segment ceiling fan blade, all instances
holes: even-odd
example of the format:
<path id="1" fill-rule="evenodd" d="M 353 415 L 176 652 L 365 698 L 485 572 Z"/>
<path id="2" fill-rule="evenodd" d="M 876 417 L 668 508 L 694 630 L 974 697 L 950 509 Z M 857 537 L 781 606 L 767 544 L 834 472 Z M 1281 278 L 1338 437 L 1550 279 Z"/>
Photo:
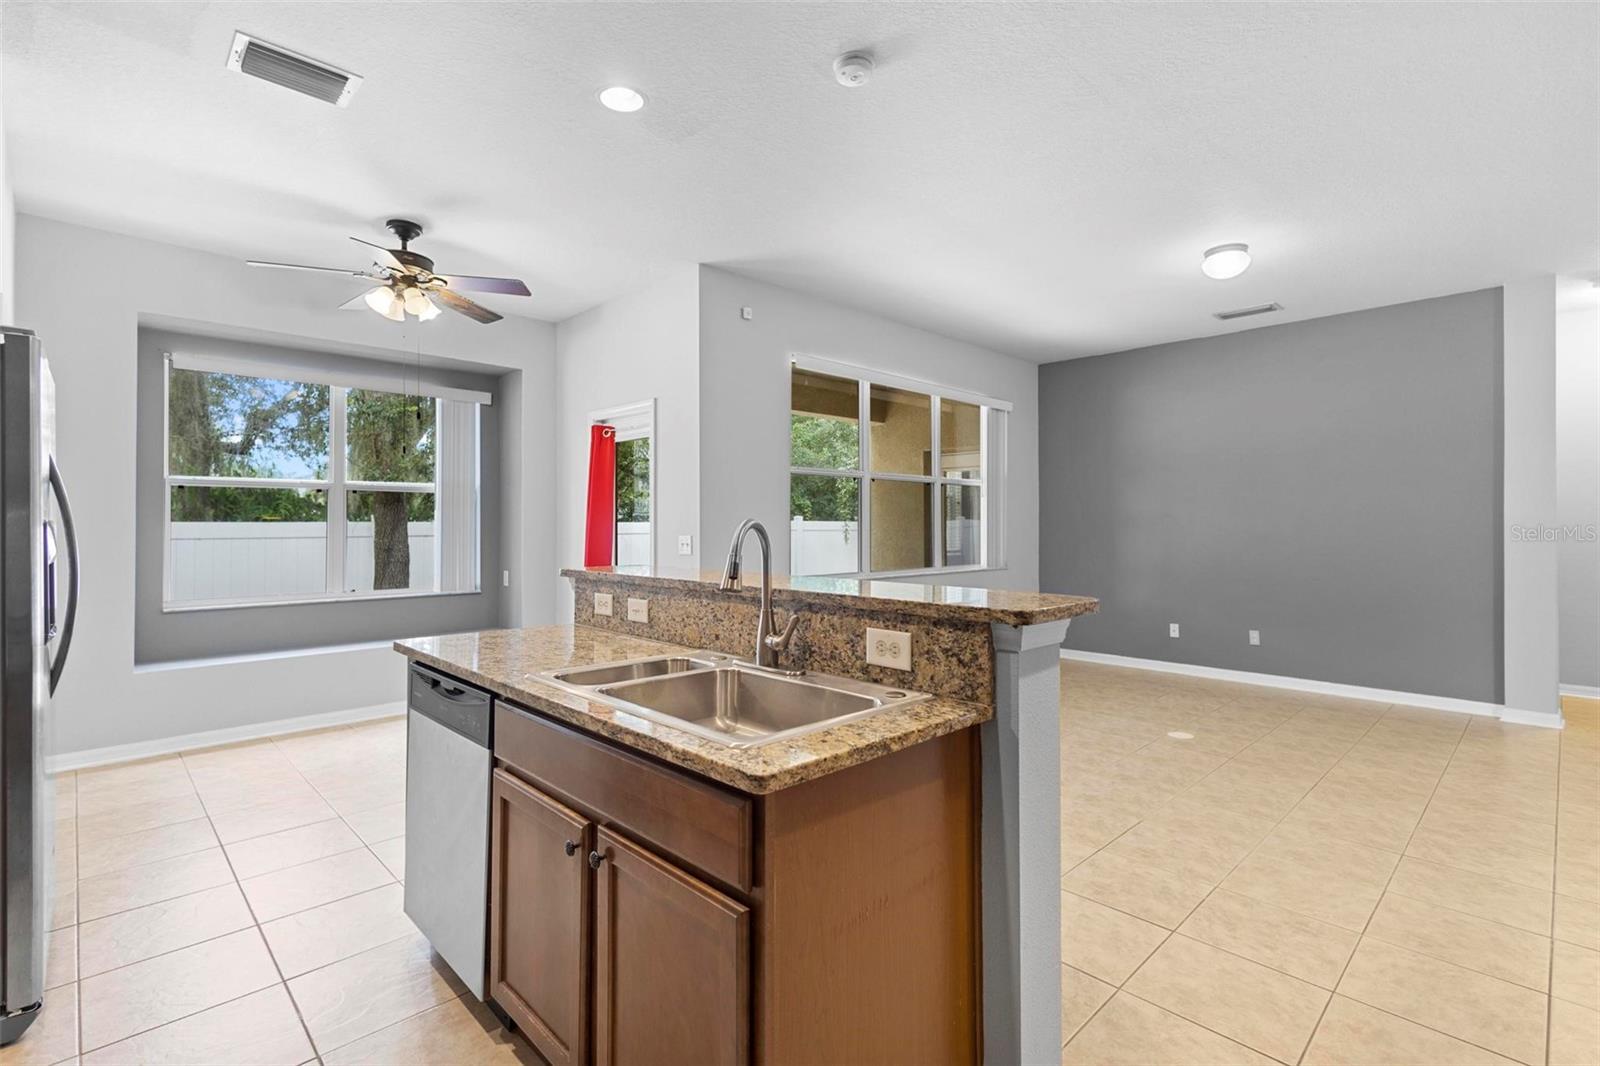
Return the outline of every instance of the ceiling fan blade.
<path id="1" fill-rule="evenodd" d="M 482 306 L 443 287 L 427 289 L 428 295 L 450 309 L 485 324 L 501 320 L 502 316 Z"/>
<path id="2" fill-rule="evenodd" d="M 335 268 L 252 260 L 247 262 L 247 266 L 258 267 L 328 273 L 365 278 L 378 278 L 379 276 L 365 271 L 353 270 L 346 268 Z"/>
<path id="3" fill-rule="evenodd" d="M 361 238 L 352 236 L 350 239 L 376 250 L 375 260 L 382 265 L 397 270 L 403 270 L 403 264 L 389 249 Z"/>
<path id="4" fill-rule="evenodd" d="M 520 279 L 463 275 L 435 275 L 441 278 L 454 290 L 460 292 L 488 292 L 519 296 L 531 296 L 531 291 Z"/>

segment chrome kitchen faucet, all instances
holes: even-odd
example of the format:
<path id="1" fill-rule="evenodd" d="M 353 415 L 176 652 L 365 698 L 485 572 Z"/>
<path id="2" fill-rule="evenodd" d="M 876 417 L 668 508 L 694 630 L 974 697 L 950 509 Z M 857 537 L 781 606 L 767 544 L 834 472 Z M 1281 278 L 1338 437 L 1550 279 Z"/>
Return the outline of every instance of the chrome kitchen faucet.
<path id="1" fill-rule="evenodd" d="M 772 604 L 771 563 L 771 548 L 769 536 L 763 525 L 753 518 L 743 522 L 733 537 L 720 587 L 721 591 L 736 591 L 742 588 L 740 581 L 742 547 L 746 534 L 753 530 L 757 535 L 762 557 L 762 579 L 756 638 L 755 664 L 766 669 L 779 669 L 778 662 L 779 656 L 788 646 L 795 632 L 799 619 L 797 614 L 791 613 L 781 633 L 774 633 L 775 619 Z"/>

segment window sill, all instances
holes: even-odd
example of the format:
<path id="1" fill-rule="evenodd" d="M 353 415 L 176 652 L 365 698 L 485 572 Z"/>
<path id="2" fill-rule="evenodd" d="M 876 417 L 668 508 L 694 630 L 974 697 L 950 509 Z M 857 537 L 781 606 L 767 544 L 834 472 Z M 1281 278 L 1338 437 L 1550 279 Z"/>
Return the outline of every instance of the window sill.
<path id="1" fill-rule="evenodd" d="M 263 600 L 205 601 L 190 603 L 162 603 L 162 614 L 172 614 L 304 605 L 383 602 L 397 600 L 424 599 L 482 595 L 482 589 L 458 591 L 436 591 L 414 592 L 408 590 L 389 593 L 350 595 L 331 595 Z"/>
<path id="2" fill-rule="evenodd" d="M 318 656 L 391 650 L 392 641 L 377 641 L 336 645 L 325 645 L 303 648 L 251 653 L 244 653 L 197 658 L 135 662 L 133 672 L 138 674 L 232 666 L 252 663 L 282 661 Z"/>

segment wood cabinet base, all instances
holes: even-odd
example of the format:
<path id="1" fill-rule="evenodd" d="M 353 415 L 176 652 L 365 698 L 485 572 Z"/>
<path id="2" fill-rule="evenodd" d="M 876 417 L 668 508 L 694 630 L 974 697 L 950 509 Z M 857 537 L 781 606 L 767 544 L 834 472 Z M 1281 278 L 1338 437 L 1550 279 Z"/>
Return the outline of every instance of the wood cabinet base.
<path id="1" fill-rule="evenodd" d="M 976 735 L 968 729 L 767 796 L 747 797 L 629 752 L 596 753 L 596 740 L 502 703 L 497 718 L 491 905 L 491 997 L 556 1066 L 594 1062 L 604 1066 L 827 1063 L 973 1064 L 980 1057 Z M 601 772 L 571 773 L 574 758 Z"/>

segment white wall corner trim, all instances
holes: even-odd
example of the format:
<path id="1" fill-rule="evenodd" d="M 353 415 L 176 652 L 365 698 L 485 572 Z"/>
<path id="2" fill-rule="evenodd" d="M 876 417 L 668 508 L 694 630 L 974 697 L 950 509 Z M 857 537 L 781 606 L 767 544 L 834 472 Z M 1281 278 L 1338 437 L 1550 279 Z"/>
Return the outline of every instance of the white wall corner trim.
<path id="1" fill-rule="evenodd" d="M 311 731 L 372 720 L 403 716 L 406 710 L 404 702 L 392 702 L 325 713 L 287 718 L 247 725 L 59 754 L 47 758 L 47 774 L 98 767 L 180 752 Z"/>
<path id="2" fill-rule="evenodd" d="M 1564 724 L 1561 715 L 1513 708 L 1485 702 L 1268 674 L 1211 667 L 1187 663 L 1137 658 L 1112 654 L 1062 648 L 1061 659 L 1182 675 L 1362 700 L 1391 703 L 1487 717 L 1496 717 L 1503 721 L 1560 729 Z"/>
<path id="3" fill-rule="evenodd" d="M 1558 545 L 1539 534 L 1557 526 L 1556 279 L 1548 275 L 1503 286 L 1503 510 L 1502 521 L 1504 685 L 1500 697 L 1506 705 L 1558 716 L 1560 670 Z"/>

